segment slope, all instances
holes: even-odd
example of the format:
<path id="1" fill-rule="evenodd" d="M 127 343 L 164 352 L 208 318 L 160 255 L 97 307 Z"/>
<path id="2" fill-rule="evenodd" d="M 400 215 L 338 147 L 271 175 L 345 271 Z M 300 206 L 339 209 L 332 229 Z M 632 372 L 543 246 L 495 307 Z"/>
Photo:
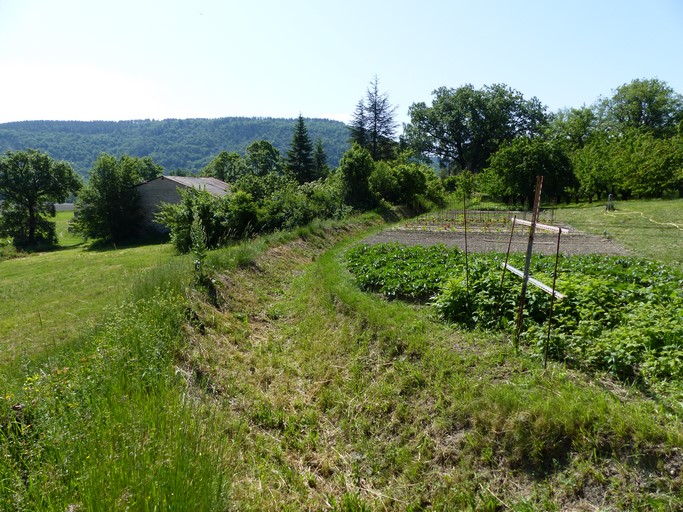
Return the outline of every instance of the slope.
<path id="1" fill-rule="evenodd" d="M 127 154 L 140 157 L 149 156 L 168 171 L 184 170 L 192 173 L 202 169 L 220 150 L 235 151 L 242 154 L 251 142 L 262 139 L 268 140 L 284 155 L 291 143 L 295 120 L 291 119 L 256 118 L 221 118 L 217 119 L 181 119 L 120 121 L 29 121 L 0 124 L 0 151 L 36 148 L 46 152 L 56 159 L 70 161 L 79 174 L 86 176 L 92 164 L 100 154 L 104 152 L 116 155 Z M 343 153 L 348 147 L 348 135 L 346 125 L 342 122 L 324 119 L 307 119 L 306 124 L 312 141 L 321 139 L 328 157 L 328 165 L 336 166 Z"/>

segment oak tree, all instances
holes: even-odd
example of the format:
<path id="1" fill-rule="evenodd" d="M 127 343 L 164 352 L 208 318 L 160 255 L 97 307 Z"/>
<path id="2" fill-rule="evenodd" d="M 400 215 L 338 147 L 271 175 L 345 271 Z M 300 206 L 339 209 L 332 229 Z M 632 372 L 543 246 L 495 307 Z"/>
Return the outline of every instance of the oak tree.
<path id="1" fill-rule="evenodd" d="M 47 221 L 47 217 L 54 217 L 55 211 L 54 204 L 65 201 L 68 196 L 78 191 L 81 186 L 80 179 L 68 163 L 55 161 L 47 154 L 34 149 L 29 149 L 24 151 L 8 151 L 0 159 L 0 236 L 8 236 L 13 238 L 13 243 L 17 246 L 28 246 L 43 243 L 53 244 L 57 242 L 54 222 Z"/>

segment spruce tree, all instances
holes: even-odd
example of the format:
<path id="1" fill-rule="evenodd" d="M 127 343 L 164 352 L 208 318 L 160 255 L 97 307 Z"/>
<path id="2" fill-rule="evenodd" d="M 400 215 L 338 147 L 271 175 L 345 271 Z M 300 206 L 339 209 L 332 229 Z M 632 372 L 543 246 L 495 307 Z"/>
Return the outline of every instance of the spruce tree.
<path id="1" fill-rule="evenodd" d="M 329 169 L 327 162 L 327 156 L 323 144 L 322 139 L 318 138 L 316 142 L 313 158 L 313 163 L 314 171 L 316 178 L 321 178 L 327 176 Z"/>
<path id="2" fill-rule="evenodd" d="M 375 76 L 374 80 L 367 92 L 366 105 L 366 109 L 368 113 L 368 148 L 374 160 L 388 160 L 394 158 L 394 150 L 396 145 L 395 138 L 395 130 L 397 126 L 395 119 L 396 108 L 390 104 L 387 93 L 380 93 L 378 78 Z"/>
<path id="3" fill-rule="evenodd" d="M 391 106 L 387 94 L 379 92 L 379 82 L 376 76 L 366 92 L 366 97 L 358 102 L 349 127 L 351 133 L 350 142 L 355 143 L 368 150 L 375 161 L 382 160 L 389 160 L 394 158 L 397 144 L 395 140 L 395 132 L 397 125 L 395 121 L 396 107 Z"/>
<path id="4" fill-rule="evenodd" d="M 291 145 L 290 149 L 287 153 L 287 167 L 291 174 L 301 183 L 312 181 L 316 178 L 314 170 L 313 151 L 313 146 L 311 141 L 302 115 L 300 115 L 295 126 Z"/>
<path id="5" fill-rule="evenodd" d="M 367 148 L 367 127 L 368 121 L 366 115 L 365 104 L 362 98 L 357 104 L 354 112 L 352 116 L 351 124 L 349 125 L 350 135 L 350 144 L 356 143 L 363 148 Z"/>

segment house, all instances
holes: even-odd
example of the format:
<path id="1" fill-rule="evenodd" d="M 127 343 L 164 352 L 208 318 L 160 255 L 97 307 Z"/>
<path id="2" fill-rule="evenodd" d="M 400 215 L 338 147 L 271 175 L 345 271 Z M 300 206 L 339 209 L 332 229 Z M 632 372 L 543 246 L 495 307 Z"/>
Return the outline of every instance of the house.
<path id="1" fill-rule="evenodd" d="M 154 222 L 154 214 L 158 212 L 161 203 L 179 203 L 181 199 L 179 189 L 191 189 L 204 190 L 217 197 L 221 197 L 230 194 L 230 186 L 226 183 L 215 178 L 203 177 L 163 176 L 136 186 L 139 197 L 141 211 L 143 219 L 143 227 L 157 231 L 168 231 L 165 227 Z"/>

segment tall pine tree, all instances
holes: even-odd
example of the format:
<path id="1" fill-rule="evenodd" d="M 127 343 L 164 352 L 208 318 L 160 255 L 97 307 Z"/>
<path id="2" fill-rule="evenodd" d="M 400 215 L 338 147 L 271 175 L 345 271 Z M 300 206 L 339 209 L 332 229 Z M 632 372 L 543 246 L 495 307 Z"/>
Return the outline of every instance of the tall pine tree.
<path id="1" fill-rule="evenodd" d="M 369 151 L 374 160 L 389 160 L 394 157 L 397 144 L 395 140 L 395 132 L 397 125 L 395 118 L 396 108 L 390 104 L 387 93 L 380 93 L 378 79 L 376 75 L 366 92 L 366 97 L 358 102 L 349 127 L 351 133 L 350 142 L 358 144 Z"/>
<path id="2" fill-rule="evenodd" d="M 314 167 L 313 154 L 313 146 L 306 127 L 303 116 L 300 114 L 296 124 L 294 130 L 291 146 L 287 154 L 287 167 L 290 173 L 296 178 L 299 183 L 305 183 L 316 179 Z"/>

